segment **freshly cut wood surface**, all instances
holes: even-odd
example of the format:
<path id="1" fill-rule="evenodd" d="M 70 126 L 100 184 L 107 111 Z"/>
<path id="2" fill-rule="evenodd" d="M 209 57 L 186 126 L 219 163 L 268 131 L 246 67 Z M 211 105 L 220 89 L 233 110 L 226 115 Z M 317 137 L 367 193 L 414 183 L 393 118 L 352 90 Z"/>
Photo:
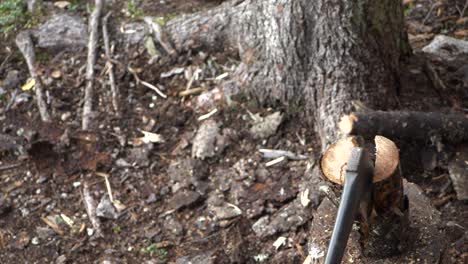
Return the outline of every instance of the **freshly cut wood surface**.
<path id="1" fill-rule="evenodd" d="M 321 163 L 322 171 L 326 178 L 335 183 L 342 185 L 343 186 L 346 172 L 346 167 L 352 147 L 360 147 L 357 139 L 352 136 L 342 139 L 328 148 L 324 154 Z M 374 138 L 375 150 L 375 169 L 373 181 L 375 182 L 379 182 L 388 178 L 398 169 L 399 159 L 399 154 L 398 149 L 394 143 L 394 142 L 382 136 L 377 136 Z"/>

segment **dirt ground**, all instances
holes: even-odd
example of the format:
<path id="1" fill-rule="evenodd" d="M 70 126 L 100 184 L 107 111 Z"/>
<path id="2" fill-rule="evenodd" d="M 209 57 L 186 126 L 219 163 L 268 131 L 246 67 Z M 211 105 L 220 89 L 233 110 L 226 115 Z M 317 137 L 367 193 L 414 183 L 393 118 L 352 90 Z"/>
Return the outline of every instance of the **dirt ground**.
<path id="1" fill-rule="evenodd" d="M 36 55 L 51 105 L 54 123 L 45 125 L 41 123 L 32 91 L 21 91 L 29 76 L 26 64 L 14 43 L 13 36 L 3 37 L 0 49 L 0 80 L 4 80 L 9 72 L 18 71 L 17 93 L 13 97 L 13 89 L 0 98 L 0 263 L 259 263 L 265 258 L 264 263 L 302 263 L 307 255 L 307 243 L 311 220 L 321 194 L 311 193 L 311 204 L 302 220 L 264 236 L 252 231 L 252 225 L 265 216 L 274 219 L 297 199 L 306 179 L 317 170 L 320 154 L 312 130 L 304 126 L 291 115 L 286 115 L 276 132 L 265 139 L 255 139 L 250 130 L 256 115 L 266 116 L 283 109 L 264 108 L 242 95 L 227 97 L 219 96 L 216 90 L 229 80 L 239 62 L 235 54 L 228 52 L 211 54 L 199 51 L 161 59 L 150 64 L 151 57 L 142 45 L 121 45 L 118 32 L 110 30 L 115 47 L 114 53 L 116 82 L 120 93 L 118 114 L 112 108 L 104 56 L 99 56 L 96 68 L 96 111 L 91 132 L 81 132 L 81 113 L 85 82 L 86 48 L 58 50 L 38 50 Z M 420 50 L 438 33 L 467 40 L 467 20 L 462 21 L 455 5 L 463 6 L 463 1 L 442 1 L 438 6 L 427 1 L 404 1 L 410 39 L 415 55 L 407 61 L 402 73 L 400 96 L 401 109 L 429 111 L 466 111 L 468 107 L 467 95 L 441 94 L 427 76 Z M 442 215 L 443 229 L 447 234 L 449 242 L 446 250 L 452 263 L 467 263 L 466 243 L 468 223 L 468 208 L 466 202 L 457 200 L 447 169 L 447 157 L 438 158 L 435 166 L 427 165 L 426 153 L 433 153 L 434 147 L 398 142 L 402 155 L 402 171 L 406 179 L 419 185 Z M 138 11 L 150 16 L 172 17 L 209 8 L 223 2 L 212 0 L 143 1 L 135 1 Z M 101 218 L 103 237 L 98 238 L 86 212 L 83 195 L 83 185 L 88 186 L 97 203 L 110 192 L 122 207 L 114 216 Z M 221 136 L 213 156 L 201 160 L 192 158 L 192 142 L 201 124 L 207 122 L 197 120 L 214 109 L 218 111 L 207 119 L 214 121 Z M 112 5 L 111 30 L 139 20 L 128 12 L 128 1 L 114 0 Z M 305 159 L 284 161 L 270 167 L 262 156 L 261 148 L 286 150 L 304 155 Z M 61 8 L 51 5 L 40 19 L 39 23 L 56 13 L 67 12 L 88 19 L 87 1 L 71 1 L 78 6 L 72 10 Z M 142 84 L 137 84 L 134 76 L 128 69 L 129 64 L 143 81 L 157 85 L 168 97 L 164 99 Z M 141 143 L 142 131 L 158 133 L 164 142 Z M 180 95 L 191 81 L 191 88 L 201 88 L 205 94 Z M 285 244 L 277 250 L 272 244 L 281 236 L 287 237 Z M 451 73 L 450 67 L 440 66 L 441 78 Z M 446 146 L 444 153 L 450 153 L 464 146 Z M 200 78 L 191 78 L 196 72 L 200 73 Z"/>

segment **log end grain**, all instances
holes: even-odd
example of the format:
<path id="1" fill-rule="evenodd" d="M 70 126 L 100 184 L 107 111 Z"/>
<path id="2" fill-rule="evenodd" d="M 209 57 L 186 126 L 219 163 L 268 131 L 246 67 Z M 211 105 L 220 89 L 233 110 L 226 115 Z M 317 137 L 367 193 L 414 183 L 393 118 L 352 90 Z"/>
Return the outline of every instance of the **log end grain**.
<path id="1" fill-rule="evenodd" d="M 324 154 L 321 161 L 321 169 L 326 178 L 335 183 L 342 185 L 343 186 L 346 172 L 346 165 L 353 147 L 358 147 L 359 145 L 357 138 L 351 136 L 340 140 L 328 148 Z M 399 160 L 399 152 L 394 142 L 382 136 L 377 136 L 374 138 L 375 150 L 375 170 L 373 179 L 374 183 L 384 180 L 393 175 L 398 168 Z"/>

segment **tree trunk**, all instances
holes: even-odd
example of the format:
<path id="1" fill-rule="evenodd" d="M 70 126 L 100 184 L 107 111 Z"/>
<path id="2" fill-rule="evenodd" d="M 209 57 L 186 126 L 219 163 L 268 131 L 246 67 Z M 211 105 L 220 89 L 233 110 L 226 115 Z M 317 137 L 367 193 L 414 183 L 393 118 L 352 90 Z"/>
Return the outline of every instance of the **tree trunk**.
<path id="1" fill-rule="evenodd" d="M 337 125 L 341 116 L 352 111 L 351 100 L 358 100 L 375 109 L 385 110 L 395 107 L 399 84 L 399 63 L 402 57 L 409 52 L 403 19 L 401 1 L 387 0 L 379 1 L 361 0 L 357 1 L 323 0 L 312 1 L 304 0 L 239 0 L 226 2 L 215 9 L 178 18 L 169 22 L 166 28 L 177 50 L 198 48 L 223 49 L 237 49 L 242 61 L 237 80 L 247 92 L 255 97 L 260 103 L 272 105 L 279 103 L 289 106 L 289 109 L 300 109 L 309 124 L 314 124 L 324 149 L 338 138 L 339 131 Z"/>

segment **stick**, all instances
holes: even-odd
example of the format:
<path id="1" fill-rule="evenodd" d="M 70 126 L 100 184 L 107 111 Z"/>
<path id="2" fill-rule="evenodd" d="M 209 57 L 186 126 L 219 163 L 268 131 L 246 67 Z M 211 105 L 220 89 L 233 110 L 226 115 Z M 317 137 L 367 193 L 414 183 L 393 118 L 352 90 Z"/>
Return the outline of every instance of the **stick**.
<path id="1" fill-rule="evenodd" d="M 132 72 L 132 74 L 136 80 L 137 84 L 141 84 L 153 90 L 160 96 L 165 99 L 167 98 L 167 94 L 166 96 L 160 89 L 153 85 L 140 79 L 136 72 L 132 67 L 128 66 L 128 69 L 131 74 Z"/>
<path id="2" fill-rule="evenodd" d="M 468 141 L 468 118 L 459 114 L 445 114 L 437 112 L 393 111 L 371 111 L 367 112 L 356 112 L 342 117 L 339 126 L 340 130 L 345 134 L 352 135 L 359 135 L 370 138 L 376 135 L 381 135 L 391 139 L 405 139 L 424 143 L 433 141 L 440 138 L 443 141 L 451 143 L 459 143 L 464 141 Z"/>
<path id="3" fill-rule="evenodd" d="M 103 5 L 103 0 L 95 0 L 95 9 L 91 15 L 90 24 L 90 35 L 88 45 L 87 65 L 86 72 L 86 76 L 87 84 L 85 90 L 83 111 L 82 124 L 82 130 L 88 130 L 90 125 L 90 118 L 92 111 L 93 88 L 94 80 L 94 66 L 96 62 L 96 53 L 98 42 L 99 37 L 98 32 L 99 21 Z"/>
<path id="4" fill-rule="evenodd" d="M 113 64 L 109 59 L 106 64 L 107 64 L 112 97 L 112 103 L 114 110 L 117 114 L 118 116 L 119 112 L 118 99 L 118 95 L 119 93 L 115 83 L 115 76 L 113 70 Z M 103 23 L 102 27 L 104 43 L 105 50 L 105 54 L 107 58 L 111 58 L 112 56 L 109 42 L 109 36 L 107 26 L 107 22 L 112 12 L 108 12 L 108 13 L 103 19 Z"/>
<path id="5" fill-rule="evenodd" d="M 34 48 L 30 32 L 22 32 L 17 35 L 16 40 L 16 44 L 22 53 L 26 60 L 29 72 L 31 76 L 35 81 L 35 91 L 37 104 L 41 118 L 42 122 L 50 122 L 51 118 L 49 113 L 47 109 L 47 105 L 44 99 L 44 95 L 42 87 L 42 82 L 40 77 L 37 73 L 35 65 L 35 55 Z"/>
<path id="6" fill-rule="evenodd" d="M 96 213 L 96 204 L 89 190 L 88 184 L 85 182 L 83 185 L 83 202 L 84 202 L 87 213 L 92 225 L 95 230 L 98 237 L 102 237 L 103 236 L 100 219 L 97 218 Z"/>

